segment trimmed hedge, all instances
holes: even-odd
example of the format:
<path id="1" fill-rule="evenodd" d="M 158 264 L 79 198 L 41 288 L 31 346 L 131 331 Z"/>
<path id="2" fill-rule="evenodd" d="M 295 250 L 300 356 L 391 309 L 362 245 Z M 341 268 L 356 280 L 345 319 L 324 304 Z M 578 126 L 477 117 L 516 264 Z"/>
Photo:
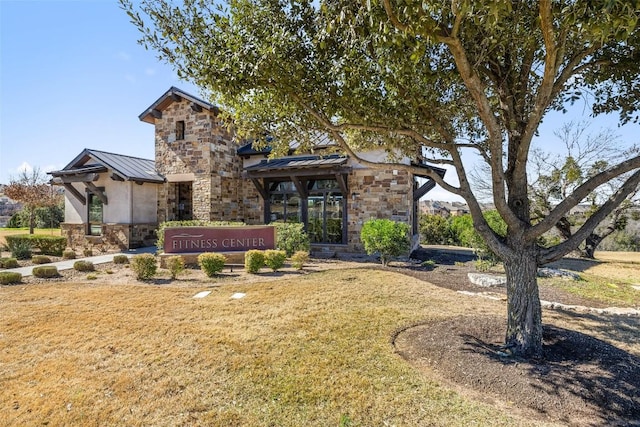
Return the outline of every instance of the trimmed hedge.
<path id="1" fill-rule="evenodd" d="M 136 280 L 149 280 L 154 277 L 156 273 L 158 268 L 156 259 L 154 255 L 147 253 L 146 253 L 133 256 L 131 260 L 131 268 L 136 274 Z"/>
<path id="2" fill-rule="evenodd" d="M 52 262 L 51 258 L 48 257 L 44 255 L 36 255 L 32 257 L 31 261 L 35 264 L 45 264 L 50 263 Z"/>
<path id="3" fill-rule="evenodd" d="M 304 266 L 304 264 L 308 262 L 309 258 L 309 252 L 305 251 L 296 251 L 291 257 L 291 262 L 292 266 L 298 270 L 302 270 Z"/>
<path id="4" fill-rule="evenodd" d="M 0 258 L 0 267 L 8 269 L 13 268 L 18 268 L 19 266 L 17 259 L 15 258 L 9 257 L 11 258 Z"/>
<path id="5" fill-rule="evenodd" d="M 201 269 L 209 278 L 213 277 L 222 271 L 226 262 L 226 257 L 222 254 L 209 252 L 200 254 L 197 259 Z"/>
<path id="6" fill-rule="evenodd" d="M 184 260 L 182 256 L 177 255 L 175 256 L 171 256 L 166 258 L 165 262 L 166 268 L 170 271 L 171 279 L 175 280 L 179 274 L 185 270 L 185 264 Z"/>
<path id="7" fill-rule="evenodd" d="M 4 237 L 10 250 L 12 246 L 18 242 L 27 242 L 32 249 L 39 249 L 42 254 L 54 256 L 61 256 L 67 245 L 67 237 L 31 234 L 22 234 L 18 235 L 9 235 Z"/>
<path id="8" fill-rule="evenodd" d="M 129 259 L 126 255 L 122 254 L 118 254 L 120 255 L 114 255 L 113 260 L 114 264 L 127 264 L 129 263 Z"/>
<path id="9" fill-rule="evenodd" d="M 264 253 L 264 264 L 275 272 L 279 270 L 284 267 L 285 261 L 287 257 L 286 252 L 282 250 L 265 250 Z"/>
<path id="10" fill-rule="evenodd" d="M 75 251 L 71 250 L 65 250 L 62 255 L 62 258 L 68 260 L 74 259 L 76 258 L 76 254 Z"/>
<path id="11" fill-rule="evenodd" d="M 257 250 L 250 250 L 245 253 L 245 270 L 249 273 L 254 274 L 258 273 L 260 269 L 264 266 L 265 262 L 265 256 L 263 251 Z"/>
<path id="12" fill-rule="evenodd" d="M 34 267 L 32 271 L 33 276 L 39 278 L 51 278 L 58 277 L 59 275 L 58 270 L 56 266 L 37 266 L 39 267 Z"/>
<path id="13" fill-rule="evenodd" d="M 93 263 L 90 261 L 83 260 L 79 260 L 75 262 L 73 266 L 74 270 L 82 272 L 86 272 L 95 271 L 95 267 Z"/>
<path id="14" fill-rule="evenodd" d="M 4 285 L 20 283 L 22 279 L 22 274 L 21 274 L 17 272 L 0 272 L 0 284 Z"/>

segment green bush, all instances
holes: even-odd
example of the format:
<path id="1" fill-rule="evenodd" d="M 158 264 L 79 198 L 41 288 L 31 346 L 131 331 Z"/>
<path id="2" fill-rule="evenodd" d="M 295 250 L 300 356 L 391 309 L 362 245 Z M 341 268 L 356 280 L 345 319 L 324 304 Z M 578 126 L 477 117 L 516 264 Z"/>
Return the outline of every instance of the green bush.
<path id="1" fill-rule="evenodd" d="M 16 258 L 0 258 L 0 267 L 3 268 L 9 269 L 14 268 L 18 268 L 19 266 L 18 262 Z"/>
<path id="2" fill-rule="evenodd" d="M 66 260 L 76 259 L 76 255 L 75 251 L 71 250 L 65 250 L 62 255 L 62 258 Z"/>
<path id="3" fill-rule="evenodd" d="M 65 237 L 34 234 L 22 234 L 18 235 L 4 236 L 10 251 L 13 245 L 19 244 L 24 246 L 28 245 L 30 250 L 39 249 L 42 254 L 54 256 L 61 256 L 67 244 L 67 240 Z M 28 242 L 26 243 L 17 243 L 19 242 Z"/>
<path id="4" fill-rule="evenodd" d="M 0 284 L 4 285 L 20 283 L 22 279 L 22 274 L 21 274 L 17 272 L 8 272 L 4 271 L 6 272 L 0 272 Z"/>
<path id="5" fill-rule="evenodd" d="M 82 272 L 88 272 L 96 270 L 94 264 L 90 261 L 82 260 L 77 260 L 79 261 L 75 261 L 73 266 L 74 270 Z"/>
<path id="6" fill-rule="evenodd" d="M 284 266 L 287 256 L 285 250 L 265 250 L 264 253 L 264 263 L 267 267 L 271 268 L 273 272 L 280 270 Z"/>
<path id="7" fill-rule="evenodd" d="M 409 229 L 409 225 L 405 223 L 396 222 L 386 219 L 376 219 L 366 221 L 363 225 L 361 232 L 361 239 L 364 245 L 365 251 L 370 255 L 375 253 L 379 254 L 383 265 L 387 264 L 391 257 L 399 256 L 408 252 L 410 248 Z"/>
<path id="8" fill-rule="evenodd" d="M 291 256 L 297 251 L 309 251 L 310 247 L 310 241 L 309 237 L 305 231 L 302 223 L 274 223 L 270 224 L 276 227 L 276 248 L 285 251 L 288 258 Z"/>
<path id="9" fill-rule="evenodd" d="M 260 269 L 264 266 L 265 260 L 264 252 L 259 250 L 250 250 L 245 253 L 245 270 L 249 273 L 253 274 L 258 273 Z"/>
<path id="10" fill-rule="evenodd" d="M 176 279 L 179 274 L 185 270 L 185 266 L 184 259 L 180 256 L 171 256 L 165 259 L 165 263 L 167 268 L 170 272 L 171 278 L 172 280 Z"/>
<path id="11" fill-rule="evenodd" d="M 45 264 L 50 263 L 52 262 L 51 258 L 48 257 L 44 255 L 36 255 L 32 257 L 31 261 L 35 264 Z"/>
<path id="12" fill-rule="evenodd" d="M 30 241 L 26 239 L 14 239 L 15 236 L 6 236 L 7 246 L 11 253 L 12 257 L 18 260 L 23 260 L 30 259 L 32 255 L 32 246 Z"/>
<path id="13" fill-rule="evenodd" d="M 89 257 L 93 256 L 93 252 L 92 248 L 84 248 L 83 251 L 83 256 L 85 257 Z"/>
<path id="14" fill-rule="evenodd" d="M 122 254 L 118 254 L 120 255 L 114 255 L 113 260 L 114 264 L 127 264 L 129 263 L 129 259 L 126 255 Z"/>
<path id="15" fill-rule="evenodd" d="M 34 277 L 41 278 L 51 278 L 58 277 L 59 275 L 58 270 L 56 266 L 38 266 L 33 268 L 32 273 Z"/>
<path id="16" fill-rule="evenodd" d="M 304 264 L 308 262 L 309 258 L 309 252 L 307 251 L 297 251 L 291 256 L 291 260 L 292 266 L 298 270 L 302 270 L 304 266 Z"/>
<path id="17" fill-rule="evenodd" d="M 157 264 L 155 256 L 151 254 L 147 253 L 143 254 L 135 255 L 130 261 L 132 270 L 135 272 L 137 280 L 149 280 L 154 277 L 157 271 Z"/>
<path id="18" fill-rule="evenodd" d="M 449 244 L 451 240 L 449 223 L 446 218 L 441 215 L 433 214 L 422 214 L 419 221 L 420 235 L 424 244 L 443 245 Z"/>
<path id="19" fill-rule="evenodd" d="M 203 272 L 209 277 L 213 277 L 218 274 L 222 271 L 226 262 L 226 258 L 223 254 L 215 253 L 203 253 L 198 256 L 197 260 L 200 267 Z"/>

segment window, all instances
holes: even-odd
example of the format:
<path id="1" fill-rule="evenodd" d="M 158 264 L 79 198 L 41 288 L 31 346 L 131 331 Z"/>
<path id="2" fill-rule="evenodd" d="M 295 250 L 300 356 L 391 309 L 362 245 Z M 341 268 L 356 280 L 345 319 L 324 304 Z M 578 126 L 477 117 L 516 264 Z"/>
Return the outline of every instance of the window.
<path id="1" fill-rule="evenodd" d="M 270 195 L 267 209 L 268 213 L 267 222 L 303 222 L 312 243 L 323 243 L 340 244 L 344 243 L 346 216 L 345 202 L 336 180 L 328 179 L 322 179 L 316 180 L 312 179 L 303 183 L 310 193 L 306 199 L 300 196 L 293 182 L 289 181 L 273 182 L 269 190 Z"/>
<path id="2" fill-rule="evenodd" d="M 92 193 L 88 193 L 88 235 L 98 236 L 102 235 L 103 211 L 103 204 L 101 199 L 96 195 Z"/>
<path id="3" fill-rule="evenodd" d="M 185 122 L 183 121 L 177 121 L 176 124 L 176 140 L 183 140 L 185 137 Z"/>

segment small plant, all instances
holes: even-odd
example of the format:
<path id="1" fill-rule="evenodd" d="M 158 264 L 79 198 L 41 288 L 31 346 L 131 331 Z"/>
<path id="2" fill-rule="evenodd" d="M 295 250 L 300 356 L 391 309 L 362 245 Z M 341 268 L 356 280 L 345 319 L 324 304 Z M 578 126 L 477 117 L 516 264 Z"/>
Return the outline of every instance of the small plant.
<path id="1" fill-rule="evenodd" d="M 303 224 L 299 223 L 275 223 L 273 224 L 276 228 L 276 245 L 277 249 L 284 250 L 287 256 L 289 257 L 297 251 L 308 251 L 310 247 L 310 240 L 308 235 L 304 230 Z"/>
<path id="2" fill-rule="evenodd" d="M 370 255 L 377 253 L 379 254 L 383 265 L 387 265 L 391 257 L 399 256 L 408 252 L 410 248 L 409 231 L 409 224 L 398 222 L 386 219 L 367 220 L 363 225 L 361 232 L 361 239 L 364 245 L 365 251 Z"/>
<path id="3" fill-rule="evenodd" d="M 129 259 L 126 255 L 122 254 L 121 254 L 113 256 L 113 260 L 114 264 L 127 264 L 129 263 Z"/>
<path id="4" fill-rule="evenodd" d="M 309 252 L 307 251 L 297 251 L 291 256 L 291 260 L 292 266 L 298 270 L 302 270 L 304 266 L 304 264 L 308 262 L 309 258 Z"/>
<path id="5" fill-rule="evenodd" d="M 168 269 L 170 271 L 171 279 L 175 280 L 179 274 L 185 270 L 185 266 L 184 259 L 180 256 L 171 256 L 166 259 L 165 262 Z"/>
<path id="6" fill-rule="evenodd" d="M 112 271 L 114 270 L 109 269 L 105 271 L 106 273 L 110 275 L 115 273 Z"/>
<path id="7" fill-rule="evenodd" d="M 279 270 L 284 266 L 286 258 L 286 252 L 282 250 L 265 250 L 264 253 L 264 264 L 275 272 Z"/>
<path id="8" fill-rule="evenodd" d="M 32 255 L 32 250 L 31 243 L 27 240 L 11 240 L 7 239 L 9 249 L 13 258 L 15 258 L 19 260 L 23 260 L 30 259 Z"/>
<path id="9" fill-rule="evenodd" d="M 16 258 L 0 258 L 0 267 L 8 269 L 14 268 L 18 268 L 19 266 L 18 262 Z"/>
<path id="10" fill-rule="evenodd" d="M 455 266 L 460 267 L 464 267 L 465 265 L 465 263 L 461 261 L 455 261 L 454 264 Z"/>
<path id="11" fill-rule="evenodd" d="M 34 277 L 41 278 L 52 278 L 60 276 L 58 270 L 56 266 L 38 266 L 33 268 L 32 273 Z"/>
<path id="12" fill-rule="evenodd" d="M 264 266 L 265 260 L 264 252 L 259 250 L 250 250 L 245 253 L 245 270 L 249 273 L 254 274 L 258 273 L 260 269 Z"/>
<path id="13" fill-rule="evenodd" d="M 157 271 L 157 264 L 155 256 L 148 253 L 136 255 L 131 259 L 131 269 L 135 272 L 137 280 L 149 280 L 154 277 Z"/>
<path id="14" fill-rule="evenodd" d="M 423 262 L 422 261 L 421 266 L 428 270 L 431 270 L 435 268 L 436 264 L 436 262 L 432 260 L 427 260 Z"/>
<path id="15" fill-rule="evenodd" d="M 95 280 L 97 279 L 97 275 L 95 274 L 88 274 L 86 278 L 88 279 L 86 280 Z"/>
<path id="16" fill-rule="evenodd" d="M 203 253 L 198 256 L 197 260 L 200 267 L 203 272 L 209 277 L 213 277 L 218 274 L 222 271 L 226 262 L 226 258 L 224 255 L 217 253 Z"/>
<path id="17" fill-rule="evenodd" d="M 75 261 L 73 266 L 74 270 L 82 272 L 86 272 L 95 271 L 95 269 L 94 265 L 91 261 L 81 260 L 77 260 L 79 261 Z"/>
<path id="18" fill-rule="evenodd" d="M 4 285 L 20 283 L 22 279 L 22 274 L 21 274 L 17 272 L 8 272 L 4 271 L 6 272 L 0 272 L 0 284 Z"/>
<path id="19" fill-rule="evenodd" d="M 45 264 L 50 263 L 52 262 L 51 258 L 48 257 L 43 255 L 37 255 L 33 256 L 31 261 L 35 264 Z"/>
<path id="20" fill-rule="evenodd" d="M 493 265 L 495 265 L 496 264 L 488 260 L 484 260 L 480 259 L 482 260 L 477 260 L 474 265 L 476 270 L 482 272 L 486 272 L 490 270 Z"/>
<path id="21" fill-rule="evenodd" d="M 85 257 L 89 257 L 93 256 L 93 252 L 92 248 L 86 247 L 88 248 L 84 248 L 83 253 L 83 254 Z"/>
<path id="22" fill-rule="evenodd" d="M 62 258 L 66 260 L 76 259 L 76 254 L 74 250 L 65 250 L 62 255 Z"/>

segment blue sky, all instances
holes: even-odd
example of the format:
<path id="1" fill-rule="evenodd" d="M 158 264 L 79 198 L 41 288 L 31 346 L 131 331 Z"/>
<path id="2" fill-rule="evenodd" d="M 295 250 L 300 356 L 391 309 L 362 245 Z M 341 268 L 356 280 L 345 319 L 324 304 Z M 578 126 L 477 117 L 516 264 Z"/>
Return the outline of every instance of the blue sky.
<path id="1" fill-rule="evenodd" d="M 154 53 L 137 44 L 139 34 L 115 0 L 81 0 L 71 1 L 49 0 L 0 0 L 0 183 L 6 183 L 22 169 L 37 167 L 44 171 L 61 169 L 85 148 L 90 148 L 152 159 L 154 155 L 153 126 L 139 121 L 138 116 L 172 85 L 195 95 L 199 95 L 197 87 L 178 79 L 171 67 L 159 61 Z M 579 119 L 586 114 L 582 105 L 576 105 L 568 115 L 556 114 L 547 118 L 541 127 L 539 142 L 548 147 L 558 146 L 552 131 L 566 121 Z M 623 141 L 629 143 L 639 142 L 637 124 L 618 129 Z M 601 117 L 589 127 L 594 133 L 603 127 L 617 128 L 616 117 Z M 425 197 L 436 200 L 457 199 L 442 190 L 435 189 Z"/>

